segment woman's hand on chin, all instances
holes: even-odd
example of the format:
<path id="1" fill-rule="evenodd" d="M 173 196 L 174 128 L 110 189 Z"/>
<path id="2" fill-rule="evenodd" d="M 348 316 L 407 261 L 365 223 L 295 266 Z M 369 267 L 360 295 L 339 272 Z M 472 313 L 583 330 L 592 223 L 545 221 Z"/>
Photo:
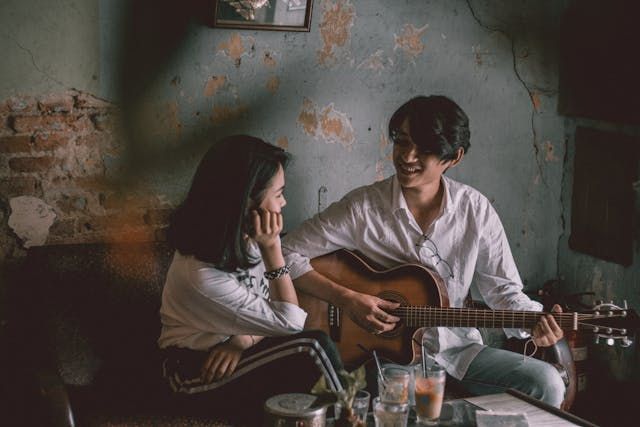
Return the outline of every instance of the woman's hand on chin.
<path id="1" fill-rule="evenodd" d="M 281 213 L 269 211 L 264 209 L 260 209 L 251 211 L 252 227 L 252 234 L 251 236 L 258 245 L 262 251 L 280 247 L 280 236 L 283 226 L 283 218 Z"/>

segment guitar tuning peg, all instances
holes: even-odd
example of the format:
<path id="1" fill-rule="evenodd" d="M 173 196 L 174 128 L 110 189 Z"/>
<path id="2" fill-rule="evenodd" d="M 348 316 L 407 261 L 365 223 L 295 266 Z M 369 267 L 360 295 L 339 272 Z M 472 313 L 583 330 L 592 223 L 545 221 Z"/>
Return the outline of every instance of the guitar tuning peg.
<path id="1" fill-rule="evenodd" d="M 632 345 L 633 341 L 628 338 L 626 336 L 622 338 L 621 342 L 621 346 L 625 348 L 626 348 Z"/>
<path id="2" fill-rule="evenodd" d="M 607 337 L 606 344 L 608 344 L 606 345 L 613 346 L 615 342 L 614 338 L 609 337 L 608 339 Z"/>
<path id="3" fill-rule="evenodd" d="M 595 344 L 599 344 L 600 340 L 600 336 L 598 335 L 596 335 L 594 341 Z"/>
<path id="4" fill-rule="evenodd" d="M 602 304 L 603 302 L 603 300 L 596 300 L 595 302 L 596 306 L 598 306 Z"/>
<path id="5" fill-rule="evenodd" d="M 627 300 L 623 300 L 623 309 L 626 310 L 628 309 L 628 305 Z"/>

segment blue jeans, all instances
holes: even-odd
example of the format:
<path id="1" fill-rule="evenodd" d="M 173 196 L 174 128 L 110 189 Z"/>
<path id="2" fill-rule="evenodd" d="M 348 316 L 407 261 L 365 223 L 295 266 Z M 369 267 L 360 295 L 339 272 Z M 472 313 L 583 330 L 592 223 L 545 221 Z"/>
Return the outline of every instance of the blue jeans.
<path id="1" fill-rule="evenodd" d="M 473 360 L 464 378 L 457 383 L 471 393 L 477 395 L 483 395 L 503 392 L 508 388 L 513 388 L 555 407 L 560 407 L 565 395 L 565 385 L 557 369 L 550 364 L 540 360 L 529 357 L 523 359 L 523 355 L 509 351 L 486 346 Z"/>

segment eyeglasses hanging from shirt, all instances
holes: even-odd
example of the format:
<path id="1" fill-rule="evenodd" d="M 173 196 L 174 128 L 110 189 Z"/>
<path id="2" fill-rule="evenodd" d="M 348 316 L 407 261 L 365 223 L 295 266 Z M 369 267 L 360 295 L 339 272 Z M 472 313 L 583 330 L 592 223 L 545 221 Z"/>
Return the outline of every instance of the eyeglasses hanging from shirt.
<path id="1" fill-rule="evenodd" d="M 454 278 L 453 270 L 448 262 L 439 255 L 438 249 L 434 241 L 429 238 L 428 236 L 423 234 L 420 239 L 421 240 L 414 245 L 420 248 L 420 250 L 425 252 L 427 258 L 435 259 L 432 262 L 433 266 L 439 273 L 443 272 L 445 277 L 452 279 Z"/>

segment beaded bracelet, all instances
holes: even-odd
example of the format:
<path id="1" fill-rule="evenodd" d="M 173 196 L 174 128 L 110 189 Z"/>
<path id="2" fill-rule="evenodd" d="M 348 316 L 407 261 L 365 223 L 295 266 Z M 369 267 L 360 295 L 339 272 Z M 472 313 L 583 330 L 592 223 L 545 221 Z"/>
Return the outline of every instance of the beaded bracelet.
<path id="1" fill-rule="evenodd" d="M 274 280 L 279 278 L 287 274 L 289 274 L 290 270 L 290 265 L 286 265 L 284 266 L 274 270 L 270 271 L 264 273 L 264 277 L 268 280 Z"/>

